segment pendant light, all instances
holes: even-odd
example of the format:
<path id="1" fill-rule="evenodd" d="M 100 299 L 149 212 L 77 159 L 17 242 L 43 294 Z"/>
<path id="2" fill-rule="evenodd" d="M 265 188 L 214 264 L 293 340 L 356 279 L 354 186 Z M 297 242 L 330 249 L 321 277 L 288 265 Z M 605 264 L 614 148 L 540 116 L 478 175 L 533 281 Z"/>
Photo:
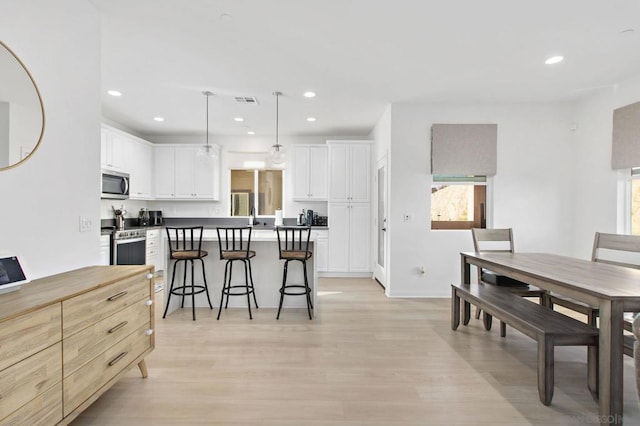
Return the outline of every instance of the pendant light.
<path id="1" fill-rule="evenodd" d="M 270 159 L 272 163 L 276 164 L 280 164 L 284 163 L 285 159 L 285 150 L 283 146 L 279 144 L 278 134 L 279 116 L 279 96 L 283 94 L 278 91 L 273 93 L 276 97 L 276 123 L 275 144 L 271 147 L 270 152 Z"/>
<path id="2" fill-rule="evenodd" d="M 202 156 L 211 157 L 216 156 L 213 147 L 209 143 L 209 97 L 214 94 L 209 91 L 203 91 L 202 93 L 206 98 L 206 144 L 199 150 L 198 154 Z"/>

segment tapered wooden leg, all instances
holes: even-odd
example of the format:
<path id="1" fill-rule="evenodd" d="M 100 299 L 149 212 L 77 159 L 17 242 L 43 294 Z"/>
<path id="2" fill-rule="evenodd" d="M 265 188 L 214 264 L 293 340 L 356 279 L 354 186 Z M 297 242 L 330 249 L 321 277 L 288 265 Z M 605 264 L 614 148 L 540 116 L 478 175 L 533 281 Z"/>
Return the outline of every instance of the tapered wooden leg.
<path id="1" fill-rule="evenodd" d="M 471 305 L 468 301 L 464 300 L 463 303 L 463 325 L 467 326 L 470 320 L 471 312 L 470 314 L 471 309 Z"/>
<path id="2" fill-rule="evenodd" d="M 588 355 L 587 359 L 588 363 L 588 387 L 591 394 L 595 401 L 598 401 L 598 345 L 592 345 L 588 347 Z"/>
<path id="3" fill-rule="evenodd" d="M 487 331 L 491 330 L 492 324 L 492 317 L 491 315 L 486 313 L 487 312 L 483 312 L 483 320 L 484 326 Z"/>
<path id="4" fill-rule="evenodd" d="M 456 330 L 458 328 L 460 321 L 460 299 L 456 291 L 455 287 L 452 287 L 451 308 L 451 326 L 452 330 Z"/>
<path id="5" fill-rule="evenodd" d="M 145 360 L 143 358 L 138 364 L 141 374 L 143 378 L 147 378 L 148 376 L 148 372 Z"/>
<path id="6" fill-rule="evenodd" d="M 537 365 L 539 400 L 545 405 L 550 405 L 553 397 L 554 387 L 554 349 L 553 338 L 549 336 L 545 336 L 538 341 L 538 360 Z"/>

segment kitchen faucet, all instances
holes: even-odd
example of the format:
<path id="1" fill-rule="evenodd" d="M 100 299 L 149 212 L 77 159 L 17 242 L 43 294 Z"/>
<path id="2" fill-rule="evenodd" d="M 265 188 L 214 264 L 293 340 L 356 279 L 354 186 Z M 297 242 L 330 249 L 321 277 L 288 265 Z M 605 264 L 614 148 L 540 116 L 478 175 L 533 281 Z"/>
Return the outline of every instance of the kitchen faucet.
<path id="1" fill-rule="evenodd" d="M 259 223 L 256 221 L 255 212 L 255 207 L 252 206 L 251 208 L 250 215 L 251 219 L 252 217 L 252 224 L 255 225 Z"/>

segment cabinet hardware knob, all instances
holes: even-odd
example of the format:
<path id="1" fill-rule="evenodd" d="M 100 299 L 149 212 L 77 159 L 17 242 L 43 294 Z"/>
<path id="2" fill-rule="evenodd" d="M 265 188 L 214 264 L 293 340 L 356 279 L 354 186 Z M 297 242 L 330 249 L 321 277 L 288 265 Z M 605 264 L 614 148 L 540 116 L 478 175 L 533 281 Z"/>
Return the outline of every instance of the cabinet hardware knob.
<path id="1" fill-rule="evenodd" d="M 129 353 L 125 351 L 125 352 L 120 353 L 118 356 L 108 363 L 108 366 L 113 366 L 128 354 Z"/>
<path id="2" fill-rule="evenodd" d="M 153 302 L 152 300 L 147 300 L 145 303 L 145 305 L 149 307 L 150 306 L 152 306 Z"/>
<path id="3" fill-rule="evenodd" d="M 147 273 L 145 277 L 147 279 L 151 279 L 153 278 L 153 274 L 149 273 Z"/>
<path id="4" fill-rule="evenodd" d="M 107 299 L 109 301 L 114 301 L 128 294 L 128 291 L 125 290 L 112 296 Z"/>
<path id="5" fill-rule="evenodd" d="M 109 334 L 113 333 L 119 330 L 128 324 L 128 322 L 126 321 L 124 321 L 119 324 L 115 326 L 109 330 L 108 331 Z"/>
<path id="6" fill-rule="evenodd" d="M 144 333 L 148 336 L 152 335 L 154 332 L 154 330 L 153 329 L 149 329 Z"/>

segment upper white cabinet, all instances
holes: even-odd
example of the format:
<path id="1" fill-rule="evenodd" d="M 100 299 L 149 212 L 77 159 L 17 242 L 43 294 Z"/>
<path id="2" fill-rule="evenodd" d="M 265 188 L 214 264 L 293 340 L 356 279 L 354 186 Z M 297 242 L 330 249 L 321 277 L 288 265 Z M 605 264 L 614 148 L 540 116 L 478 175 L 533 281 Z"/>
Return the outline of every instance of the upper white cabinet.
<path id="1" fill-rule="evenodd" d="M 329 153 L 329 201 L 336 202 L 369 202 L 371 188 L 370 184 L 371 166 L 371 143 L 368 141 L 327 141 Z"/>
<path id="2" fill-rule="evenodd" d="M 328 149 L 326 145 L 298 145 L 294 147 L 294 184 L 293 199 L 297 201 L 326 201 L 328 194 Z"/>
<path id="3" fill-rule="evenodd" d="M 201 145 L 165 145 L 154 147 L 155 163 L 155 182 L 156 186 L 155 199 L 207 200 L 219 200 L 219 149 L 214 145 L 214 156 L 200 155 Z"/>
<path id="4" fill-rule="evenodd" d="M 125 136 L 117 130 L 103 125 L 101 128 L 101 167 L 105 169 L 120 171 L 125 171 L 125 142 Z"/>
<path id="5" fill-rule="evenodd" d="M 105 169 L 125 172 L 130 174 L 130 199 L 150 199 L 152 195 L 151 181 L 152 169 L 152 145 L 148 142 L 122 131 L 103 124 L 101 130 L 101 167 Z"/>
<path id="6" fill-rule="evenodd" d="M 145 141 L 135 138 L 131 138 L 128 142 L 125 152 L 129 153 L 126 157 L 126 168 L 130 175 L 130 199 L 150 199 L 152 195 L 151 174 L 152 176 L 152 145 Z"/>

